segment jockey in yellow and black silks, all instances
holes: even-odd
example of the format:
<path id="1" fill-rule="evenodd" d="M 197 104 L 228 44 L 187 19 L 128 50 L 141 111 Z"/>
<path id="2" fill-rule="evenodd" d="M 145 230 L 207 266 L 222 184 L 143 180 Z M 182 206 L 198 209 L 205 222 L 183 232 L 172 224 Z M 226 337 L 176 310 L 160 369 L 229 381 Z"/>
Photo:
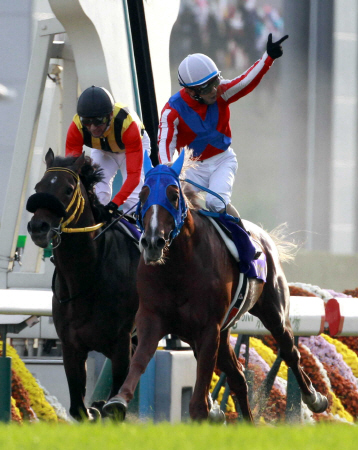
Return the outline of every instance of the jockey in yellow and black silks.
<path id="1" fill-rule="evenodd" d="M 68 130 L 66 142 L 66 156 L 80 156 L 84 145 L 91 148 L 91 157 L 94 163 L 99 164 L 103 170 L 104 179 L 96 185 L 96 193 L 101 203 L 105 205 L 109 211 L 115 210 L 123 204 L 124 213 L 138 202 L 138 196 L 144 180 L 142 170 L 144 149 L 150 152 L 150 139 L 136 113 L 132 111 L 126 106 L 120 103 L 115 103 L 111 94 L 105 89 L 101 87 L 91 86 L 83 92 L 79 98 L 77 106 L 77 112 Z M 112 200 L 112 182 L 118 170 L 121 170 L 123 181 L 122 187 Z"/>

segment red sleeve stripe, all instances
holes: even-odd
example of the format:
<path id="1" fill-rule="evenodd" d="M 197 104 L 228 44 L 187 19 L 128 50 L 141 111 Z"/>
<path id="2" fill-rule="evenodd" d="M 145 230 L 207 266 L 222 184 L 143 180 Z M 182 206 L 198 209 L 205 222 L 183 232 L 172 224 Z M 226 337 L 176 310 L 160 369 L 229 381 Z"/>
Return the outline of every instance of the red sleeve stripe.
<path id="1" fill-rule="evenodd" d="M 177 127 L 179 122 L 176 111 L 168 108 L 163 111 L 160 122 L 159 135 L 158 139 L 159 153 L 159 158 L 161 163 L 165 163 L 171 160 L 171 158 L 176 148 L 177 134 Z"/>
<path id="2" fill-rule="evenodd" d="M 268 70 L 272 63 L 271 57 L 270 59 L 266 53 L 261 59 L 257 61 L 243 74 L 233 80 L 227 82 L 223 81 L 221 85 L 223 90 L 222 98 L 230 103 L 237 100 L 252 91 L 259 83 L 264 75 Z"/>
<path id="3" fill-rule="evenodd" d="M 269 67 L 265 66 L 264 70 L 261 71 L 248 85 L 235 95 L 230 98 L 229 103 L 230 103 L 234 102 L 248 94 L 253 91 L 260 82 L 263 77 L 267 72 L 269 69 Z"/>

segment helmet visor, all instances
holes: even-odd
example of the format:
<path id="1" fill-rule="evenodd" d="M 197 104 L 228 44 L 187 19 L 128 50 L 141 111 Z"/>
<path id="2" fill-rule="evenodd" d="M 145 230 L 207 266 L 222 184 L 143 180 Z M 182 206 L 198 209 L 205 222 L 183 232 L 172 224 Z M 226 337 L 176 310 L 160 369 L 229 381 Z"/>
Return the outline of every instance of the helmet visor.
<path id="1" fill-rule="evenodd" d="M 205 95 L 211 93 L 213 89 L 218 87 L 220 83 L 221 78 L 220 75 L 217 75 L 216 77 L 210 80 L 206 83 L 197 87 L 193 88 L 199 95 Z"/>
<path id="2" fill-rule="evenodd" d="M 95 126 L 99 126 L 108 123 L 109 119 L 109 116 L 105 116 L 101 117 L 94 117 L 90 118 L 84 117 L 80 117 L 80 120 L 83 126 L 91 126 L 92 124 Z"/>

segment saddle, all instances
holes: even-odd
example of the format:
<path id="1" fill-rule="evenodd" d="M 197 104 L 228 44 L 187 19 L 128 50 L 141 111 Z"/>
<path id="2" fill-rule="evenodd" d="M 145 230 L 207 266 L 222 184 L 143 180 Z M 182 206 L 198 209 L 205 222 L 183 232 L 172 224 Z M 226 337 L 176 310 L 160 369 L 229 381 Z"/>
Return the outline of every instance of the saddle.
<path id="1" fill-rule="evenodd" d="M 137 227 L 135 219 L 132 216 L 128 215 L 123 215 L 114 225 L 119 231 L 126 234 L 139 246 L 139 242 L 141 235 L 139 228 Z"/>
<path id="2" fill-rule="evenodd" d="M 230 327 L 235 323 L 247 296 L 249 284 L 248 279 L 253 278 L 260 279 L 265 282 L 267 273 L 266 256 L 247 232 L 239 226 L 238 219 L 223 213 L 215 213 L 205 210 L 199 210 L 200 214 L 207 216 L 222 238 L 231 254 L 238 263 L 240 272 L 239 282 L 230 306 L 221 326 L 222 331 Z"/>
<path id="3" fill-rule="evenodd" d="M 217 213 L 202 209 L 197 212 L 203 215 L 207 216 L 219 233 L 224 241 L 233 257 L 238 261 L 240 272 L 246 274 L 248 277 L 259 278 L 266 282 L 266 271 L 262 272 L 262 261 L 266 267 L 266 258 L 261 249 L 248 233 L 238 224 L 239 220 L 236 218 L 225 213 Z"/>

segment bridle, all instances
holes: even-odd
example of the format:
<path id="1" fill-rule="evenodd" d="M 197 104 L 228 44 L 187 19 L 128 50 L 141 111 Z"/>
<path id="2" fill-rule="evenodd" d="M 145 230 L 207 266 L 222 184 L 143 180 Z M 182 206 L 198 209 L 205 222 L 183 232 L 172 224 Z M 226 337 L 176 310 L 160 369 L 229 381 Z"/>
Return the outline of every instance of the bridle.
<path id="1" fill-rule="evenodd" d="M 168 237 L 165 241 L 168 248 L 174 239 L 180 232 L 188 213 L 188 208 L 183 194 L 178 176 L 174 170 L 168 166 L 158 165 L 147 173 L 143 187 L 148 187 L 149 191 L 149 194 L 143 205 L 139 202 L 136 210 L 137 224 L 142 233 L 145 233 L 144 226 L 144 217 L 149 208 L 154 205 L 159 205 L 165 208 L 173 218 L 174 222 L 174 227 L 170 232 Z M 178 210 L 175 209 L 168 199 L 166 189 L 169 185 L 173 185 L 177 187 L 179 191 L 179 201 Z M 158 188 L 162 186 L 162 190 Z"/>
<path id="2" fill-rule="evenodd" d="M 71 208 L 75 205 L 75 209 L 69 218 L 64 221 L 62 218 L 57 228 L 50 228 L 54 231 L 59 242 L 53 249 L 58 247 L 61 242 L 61 233 L 73 233 L 90 232 L 95 231 L 102 227 L 105 223 L 100 223 L 93 226 L 86 227 L 80 228 L 69 228 L 68 225 L 72 223 L 75 224 L 77 223 L 84 210 L 85 200 L 83 196 L 81 191 L 80 178 L 78 174 L 70 169 L 61 167 L 53 167 L 48 169 L 45 173 L 52 172 L 64 172 L 68 173 L 72 175 L 76 181 L 76 187 L 72 198 L 69 204 L 66 209 L 66 212 L 69 212 Z"/>

